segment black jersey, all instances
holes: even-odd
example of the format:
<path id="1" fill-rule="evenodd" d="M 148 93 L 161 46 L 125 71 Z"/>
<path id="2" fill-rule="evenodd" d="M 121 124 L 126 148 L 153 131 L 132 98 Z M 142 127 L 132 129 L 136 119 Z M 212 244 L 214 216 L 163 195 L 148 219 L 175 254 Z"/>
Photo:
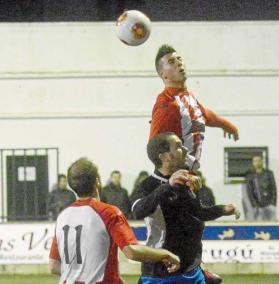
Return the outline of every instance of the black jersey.
<path id="1" fill-rule="evenodd" d="M 140 219 L 144 218 L 147 228 L 147 245 L 156 248 L 163 248 L 169 250 L 180 257 L 181 263 L 181 267 L 177 274 L 186 273 L 200 265 L 202 253 L 202 243 L 201 241 L 204 228 L 204 221 L 213 220 L 223 215 L 223 206 L 219 205 L 211 207 L 203 207 L 192 191 L 186 186 L 179 185 L 171 187 L 168 182 L 168 177 L 164 177 L 156 170 L 152 175 L 147 178 L 141 185 L 139 190 L 132 203 L 132 213 L 136 219 Z M 142 274 L 161 278 L 170 276 L 164 264 L 160 262 L 158 263 L 142 263 Z"/>

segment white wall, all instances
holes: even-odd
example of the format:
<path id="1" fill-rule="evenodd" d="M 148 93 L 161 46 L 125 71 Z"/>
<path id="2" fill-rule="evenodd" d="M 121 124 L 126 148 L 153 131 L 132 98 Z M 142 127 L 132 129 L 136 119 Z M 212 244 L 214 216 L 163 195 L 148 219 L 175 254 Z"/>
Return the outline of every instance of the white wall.
<path id="1" fill-rule="evenodd" d="M 269 146 L 270 164 L 279 183 L 279 154 L 277 150 L 279 113 L 279 59 L 278 54 L 279 32 L 279 22 L 228 22 L 224 23 L 153 23 L 152 35 L 147 43 L 139 47 L 127 47 L 116 38 L 113 23 L 27 24 L 0 24 L 0 35 L 2 40 L 0 58 L 0 127 L 1 135 L 0 148 L 25 147 L 59 147 L 60 153 L 61 171 L 65 171 L 72 161 L 81 156 L 89 156 L 99 165 L 104 182 L 112 169 L 118 168 L 123 172 L 123 183 L 130 190 L 135 177 L 141 169 L 153 169 L 145 154 L 145 147 L 148 135 L 150 114 L 154 100 L 163 87 L 154 70 L 154 57 L 160 44 L 166 42 L 173 44 L 185 59 L 189 75 L 188 83 L 189 89 L 193 90 L 200 102 L 231 120 L 240 128 L 240 141 L 236 143 L 223 139 L 221 130 L 208 128 L 202 158 L 202 169 L 207 177 L 208 183 L 215 191 L 218 201 L 240 203 L 241 191 L 238 185 L 224 185 L 223 176 L 223 148 L 228 145 L 243 146 Z"/>
<path id="2" fill-rule="evenodd" d="M 19 74 L 37 76 L 53 74 L 57 75 L 82 74 L 117 74 L 130 73 L 134 74 L 145 73 L 154 73 L 154 57 L 159 45 L 166 42 L 173 44 L 184 57 L 190 71 L 210 72 L 217 71 L 224 73 L 229 73 L 234 70 L 239 72 L 267 70 L 272 71 L 278 71 L 279 60 L 277 52 L 277 48 L 279 37 L 279 27 L 278 22 L 267 21 L 269 22 L 196 22 L 154 23 L 151 35 L 148 41 L 141 47 L 129 47 L 124 45 L 117 39 L 114 23 L 97 23 L 19 24 L 1 24 L 0 28 L 1 42 L 1 62 L 0 71 L 4 77 Z"/>

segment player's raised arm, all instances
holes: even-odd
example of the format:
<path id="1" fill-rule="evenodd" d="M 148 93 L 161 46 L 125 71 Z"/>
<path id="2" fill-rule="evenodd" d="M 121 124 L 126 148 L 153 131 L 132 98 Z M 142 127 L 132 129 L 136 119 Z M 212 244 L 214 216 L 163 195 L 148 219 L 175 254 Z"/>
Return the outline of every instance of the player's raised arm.
<path id="1" fill-rule="evenodd" d="M 168 251 L 163 249 L 156 249 L 149 247 L 141 245 L 127 245 L 129 246 L 125 246 L 122 250 L 126 257 L 130 259 L 135 261 L 146 262 L 157 262 L 162 261 L 167 266 L 169 274 L 177 271 L 180 267 L 180 261 L 179 257 Z"/>
<path id="2" fill-rule="evenodd" d="M 240 217 L 240 212 L 235 206 L 231 204 L 225 205 L 218 205 L 207 207 L 203 207 L 199 202 L 199 206 L 197 206 L 196 216 L 202 221 L 209 221 L 214 220 L 220 217 L 224 216 L 228 216 L 235 215 L 235 219 L 239 219 Z"/>
<path id="3" fill-rule="evenodd" d="M 193 204 L 195 208 L 195 212 L 194 215 L 202 221 L 207 221 L 214 220 L 220 217 L 225 216 L 235 215 L 238 220 L 240 216 L 239 210 L 235 206 L 231 204 L 227 205 L 217 205 L 208 207 L 202 206 L 198 199 L 193 199 L 189 192 L 189 200 L 192 200 Z M 172 175 L 169 180 L 169 185 L 176 191 L 186 190 L 190 190 L 195 193 L 197 192 L 200 186 L 198 177 L 190 175 L 187 171 L 183 170 L 179 170 Z"/>
<path id="4" fill-rule="evenodd" d="M 135 197 L 131 208 L 133 216 L 135 219 L 140 220 L 154 213 L 159 204 L 161 199 L 171 194 L 170 190 L 171 190 L 170 186 L 166 184 L 159 186 L 154 190 L 150 192 L 148 192 L 145 188 L 145 184 L 142 184 L 138 193 Z"/>
<path id="5" fill-rule="evenodd" d="M 237 127 L 229 121 L 222 117 L 217 115 L 216 113 L 209 109 L 204 107 L 200 104 L 199 105 L 200 107 L 204 116 L 206 119 L 206 125 L 212 127 L 218 127 L 223 129 L 225 138 L 228 133 L 228 137 L 231 138 L 231 134 L 232 135 L 235 141 L 239 139 L 239 136 Z"/>

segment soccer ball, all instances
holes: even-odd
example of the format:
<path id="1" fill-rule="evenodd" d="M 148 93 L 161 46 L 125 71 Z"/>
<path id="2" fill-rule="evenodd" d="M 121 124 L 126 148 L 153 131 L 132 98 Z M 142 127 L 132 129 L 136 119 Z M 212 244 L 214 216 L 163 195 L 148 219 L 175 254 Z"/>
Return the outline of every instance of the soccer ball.
<path id="1" fill-rule="evenodd" d="M 151 21 L 146 15 L 139 11 L 135 10 L 129 10 L 121 14 L 117 20 L 116 24 L 117 28 L 118 38 L 124 43 L 131 46 L 136 46 L 144 43 L 149 37 L 151 29 Z"/>

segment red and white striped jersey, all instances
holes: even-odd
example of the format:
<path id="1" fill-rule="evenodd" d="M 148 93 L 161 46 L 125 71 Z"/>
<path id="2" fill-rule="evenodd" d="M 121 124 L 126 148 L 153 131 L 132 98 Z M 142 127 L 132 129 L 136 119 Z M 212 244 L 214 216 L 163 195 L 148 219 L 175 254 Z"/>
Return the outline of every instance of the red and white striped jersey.
<path id="1" fill-rule="evenodd" d="M 78 200 L 60 213 L 57 219 L 55 234 L 52 244 L 49 258 L 61 261 L 61 275 L 59 284 L 120 284 L 118 265 L 117 247 L 123 248 L 128 245 L 137 244 L 135 236 L 127 221 L 119 209 L 113 206 L 98 201 L 94 199 Z"/>
<path id="2" fill-rule="evenodd" d="M 200 104 L 192 93 L 183 88 L 175 88 L 167 87 L 158 97 L 153 108 L 150 135 L 150 139 L 159 134 L 165 132 L 173 132 L 182 140 L 189 151 L 189 154 L 194 157 L 198 161 L 200 158 L 202 143 L 204 138 L 205 126 L 219 127 L 230 133 L 236 133 L 237 129 L 234 125 L 225 119 L 219 116 L 212 111 L 204 107 Z"/>

